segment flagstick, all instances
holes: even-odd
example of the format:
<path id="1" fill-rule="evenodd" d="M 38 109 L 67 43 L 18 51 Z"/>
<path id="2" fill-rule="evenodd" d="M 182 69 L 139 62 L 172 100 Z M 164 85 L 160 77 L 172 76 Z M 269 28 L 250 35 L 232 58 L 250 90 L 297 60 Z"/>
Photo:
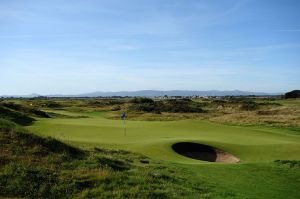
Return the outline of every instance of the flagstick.
<path id="1" fill-rule="evenodd" d="M 126 136 L 126 125 L 125 118 L 123 119 L 124 131 L 124 136 Z"/>

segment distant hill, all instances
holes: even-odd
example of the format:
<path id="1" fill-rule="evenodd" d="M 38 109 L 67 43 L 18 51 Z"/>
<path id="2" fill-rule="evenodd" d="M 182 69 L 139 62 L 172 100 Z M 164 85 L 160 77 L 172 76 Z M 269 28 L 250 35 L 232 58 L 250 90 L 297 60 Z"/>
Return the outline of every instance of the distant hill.
<path id="1" fill-rule="evenodd" d="M 91 97 L 101 96 L 105 97 L 112 96 L 128 96 L 132 97 L 137 96 L 144 97 L 165 96 L 163 95 L 174 96 L 191 96 L 195 95 L 202 96 L 224 96 L 231 95 L 235 96 L 244 95 L 261 95 L 259 96 L 266 95 L 273 95 L 271 94 L 260 92 L 252 92 L 235 90 L 231 91 L 220 91 L 216 90 L 202 91 L 198 91 L 180 90 L 158 91 L 160 90 L 141 90 L 139 91 L 130 91 L 110 92 L 97 92 L 82 94 L 78 96 L 82 96 Z"/>
<path id="2" fill-rule="evenodd" d="M 138 91 L 130 91 L 108 92 L 94 92 L 75 95 L 63 95 L 59 94 L 55 95 L 45 95 L 48 97 L 102 97 L 119 96 L 126 97 L 124 96 L 135 97 L 144 97 L 165 96 L 163 95 L 172 96 L 191 96 L 195 95 L 200 96 L 245 96 L 252 95 L 259 96 L 276 95 L 280 95 L 283 93 L 275 93 L 253 92 L 236 90 L 226 91 L 213 90 L 203 91 L 181 90 L 170 90 L 166 91 L 154 90 L 140 90 Z M 41 95 L 37 94 L 32 94 L 30 95 L 23 95 L 1 96 L 4 97 L 25 97 L 23 98 L 37 97 Z"/>

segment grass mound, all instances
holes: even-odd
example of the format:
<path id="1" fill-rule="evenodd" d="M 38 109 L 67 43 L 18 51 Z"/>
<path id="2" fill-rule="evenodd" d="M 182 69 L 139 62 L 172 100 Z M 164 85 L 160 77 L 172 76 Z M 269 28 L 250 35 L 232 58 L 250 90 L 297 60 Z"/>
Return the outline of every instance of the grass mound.
<path id="1" fill-rule="evenodd" d="M 38 109 L 32 108 L 19 104 L 18 104 L 11 102 L 4 102 L 0 103 L 0 118 L 3 118 L 16 123 L 20 125 L 24 125 L 24 126 L 32 124 L 35 120 L 35 119 L 31 117 L 50 118 L 50 116 L 45 112 Z"/>
<path id="2" fill-rule="evenodd" d="M 0 119 L 0 134 L 1 154 L 0 152 L 1 157 L 1 161 L 5 162 L 9 162 L 13 157 L 18 156 L 23 157 L 27 155 L 31 155 L 37 157 L 41 157 L 49 155 L 60 154 L 64 154 L 67 158 L 75 157 L 83 155 L 83 151 L 79 150 L 80 149 L 65 144 L 55 139 L 49 137 L 47 138 L 42 138 L 36 135 L 30 133 L 26 130 L 19 126 L 13 123 L 3 119 Z"/>
<path id="3" fill-rule="evenodd" d="M 4 118 L 5 119 L 10 120 L 20 125 L 29 125 L 31 124 L 36 120 L 22 113 L 0 106 L 0 118 Z"/>
<path id="4" fill-rule="evenodd" d="M 4 102 L 0 104 L 1 105 L 4 107 L 20 112 L 24 114 L 28 114 L 34 116 L 44 118 L 50 118 L 50 116 L 45 112 L 38 109 L 32 108 L 19 104 L 18 104 L 11 102 Z"/>

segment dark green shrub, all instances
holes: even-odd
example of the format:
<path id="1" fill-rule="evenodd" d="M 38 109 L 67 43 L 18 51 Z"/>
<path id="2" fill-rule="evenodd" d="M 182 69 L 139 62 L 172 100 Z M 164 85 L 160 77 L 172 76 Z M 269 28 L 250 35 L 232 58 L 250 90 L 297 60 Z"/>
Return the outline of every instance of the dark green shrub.
<path id="1" fill-rule="evenodd" d="M 154 103 L 154 99 L 153 101 L 151 98 L 134 98 L 130 100 L 129 99 L 129 103 L 133 103 L 137 104 L 142 103 L 146 103 L 150 104 Z"/>
<path id="2" fill-rule="evenodd" d="M 124 104 L 124 101 L 123 101 L 116 99 L 112 99 L 108 101 L 108 105 L 117 105 Z"/>
<path id="3" fill-rule="evenodd" d="M 113 111 L 117 111 L 121 110 L 121 107 L 118 105 L 116 105 L 112 107 L 111 110 Z"/>
<path id="4" fill-rule="evenodd" d="M 55 101 L 47 101 L 42 104 L 43 107 L 52 108 L 60 108 L 63 106 L 61 104 Z"/>
<path id="5" fill-rule="evenodd" d="M 259 106 L 258 105 L 258 104 L 252 101 L 247 101 L 249 102 L 243 102 L 240 108 L 242 110 L 246 111 L 250 111 L 257 110 Z"/>
<path id="6" fill-rule="evenodd" d="M 274 162 L 279 165 L 285 165 L 291 168 L 300 168 L 300 161 L 298 160 L 275 160 Z"/>
<path id="7" fill-rule="evenodd" d="M 284 97 L 287 99 L 292 98 L 300 98 L 300 90 L 295 90 L 285 93 Z"/>
<path id="8" fill-rule="evenodd" d="M 201 105 L 197 103 L 190 100 L 168 100 L 166 101 L 152 101 L 140 103 L 135 103 L 130 106 L 129 105 L 129 110 L 135 111 L 139 111 L 157 113 L 165 112 L 178 113 L 197 113 L 204 112 L 204 110 L 199 106 Z"/>
<path id="9" fill-rule="evenodd" d="M 152 112 L 154 112 L 156 108 L 155 104 L 149 103 L 143 103 L 141 104 L 135 104 L 130 106 L 129 109 L 129 110 L 136 111 Z"/>
<path id="10" fill-rule="evenodd" d="M 161 110 L 163 112 L 168 112 L 181 113 L 179 112 L 186 113 L 197 113 L 206 112 L 199 106 L 201 105 L 197 103 L 190 100 L 168 100 L 162 105 Z"/>

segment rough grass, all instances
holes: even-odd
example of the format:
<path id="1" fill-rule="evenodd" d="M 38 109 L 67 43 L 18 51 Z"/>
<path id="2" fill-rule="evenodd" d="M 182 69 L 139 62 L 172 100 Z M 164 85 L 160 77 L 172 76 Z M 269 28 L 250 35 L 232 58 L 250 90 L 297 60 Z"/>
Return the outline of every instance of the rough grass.
<path id="1" fill-rule="evenodd" d="M 0 104 L 0 118 L 4 118 L 8 120 L 10 120 L 18 124 L 23 125 L 28 125 L 32 124 L 35 119 L 28 116 L 23 113 L 21 113 L 17 111 L 11 110 L 5 107 L 2 107 Z"/>
<path id="2" fill-rule="evenodd" d="M 287 198 L 292 199 L 298 199 L 300 194 L 299 187 L 300 183 L 299 181 L 300 175 L 299 168 L 293 165 L 295 161 L 287 161 L 281 160 L 274 163 L 241 164 L 229 165 L 220 165 L 216 164 L 212 165 L 183 165 L 187 169 L 194 172 L 194 177 L 202 179 L 214 189 L 211 192 L 211 198 L 216 198 L 220 199 L 229 198 L 261 199 L 271 198 L 276 199 L 283 199 Z"/>
<path id="3" fill-rule="evenodd" d="M 173 121 L 189 119 L 199 119 L 197 120 L 203 119 L 207 119 L 209 118 L 207 113 L 173 113 L 163 112 L 158 114 L 156 113 L 152 113 L 136 112 L 132 111 L 128 113 L 127 118 L 128 120 L 139 121 Z M 106 118 L 111 119 L 120 119 L 120 114 L 121 116 L 122 111 L 114 111 L 112 112 L 107 112 L 105 115 Z"/>
<path id="4" fill-rule="evenodd" d="M 124 111 L 128 112 L 128 120 L 161 121 L 173 121 L 189 119 L 198 120 L 208 120 L 220 123 L 240 125 L 257 125 L 287 127 L 300 127 L 300 100 L 298 99 L 255 98 L 225 98 L 221 100 L 211 99 L 205 99 L 189 101 L 182 103 L 189 105 L 190 109 L 185 109 L 185 106 L 181 106 L 181 102 L 171 101 L 172 103 L 162 100 L 155 101 L 142 98 L 132 99 L 125 99 L 49 99 L 13 100 L 5 100 L 1 103 L 8 104 L 13 103 L 25 108 L 29 115 L 31 109 L 37 110 L 41 109 L 50 111 L 49 116 L 65 118 L 71 117 L 64 114 L 57 114 L 58 111 L 76 112 L 80 112 L 85 113 L 99 111 L 107 111 L 106 117 L 110 119 L 119 119 L 120 113 Z M 168 105 L 169 108 L 176 107 L 176 111 L 183 109 L 185 111 L 178 113 L 169 112 L 164 110 L 164 106 L 158 111 L 151 112 L 131 110 L 130 106 L 137 106 L 151 103 L 161 105 Z M 201 113 L 192 113 L 188 111 L 191 110 L 195 107 L 202 110 Z M 76 114 L 78 118 L 85 116 Z"/>
<path id="5" fill-rule="evenodd" d="M 300 100 L 295 99 L 293 100 L 266 100 L 248 101 L 244 99 L 242 100 L 219 100 L 197 101 L 197 107 L 201 107 L 204 111 L 201 113 L 193 113 L 187 112 L 175 113 L 162 111 L 157 113 L 144 111 L 134 111 L 129 109 L 128 114 L 128 120 L 145 121 L 172 121 L 189 119 L 198 120 L 208 120 L 224 124 L 243 125 L 261 125 L 266 126 L 289 127 L 300 127 Z M 113 119 L 120 119 L 120 113 L 127 109 L 125 106 L 122 110 L 116 111 L 111 111 L 106 114 L 106 118 Z"/>
<path id="6" fill-rule="evenodd" d="M 27 115 L 30 115 L 35 117 L 50 118 L 50 117 L 47 113 L 36 108 L 34 108 L 27 106 L 22 105 L 17 103 L 9 102 L 2 102 L 0 105 L 9 109 L 17 111 Z"/>
<path id="7" fill-rule="evenodd" d="M 228 124 L 249 125 L 262 125 L 269 126 L 292 127 L 300 127 L 300 109 L 299 107 L 295 108 L 289 107 L 280 107 L 278 108 L 264 109 L 257 111 L 248 111 L 240 112 L 236 113 L 236 112 L 225 114 L 215 117 L 213 117 L 209 118 L 210 121 Z"/>

